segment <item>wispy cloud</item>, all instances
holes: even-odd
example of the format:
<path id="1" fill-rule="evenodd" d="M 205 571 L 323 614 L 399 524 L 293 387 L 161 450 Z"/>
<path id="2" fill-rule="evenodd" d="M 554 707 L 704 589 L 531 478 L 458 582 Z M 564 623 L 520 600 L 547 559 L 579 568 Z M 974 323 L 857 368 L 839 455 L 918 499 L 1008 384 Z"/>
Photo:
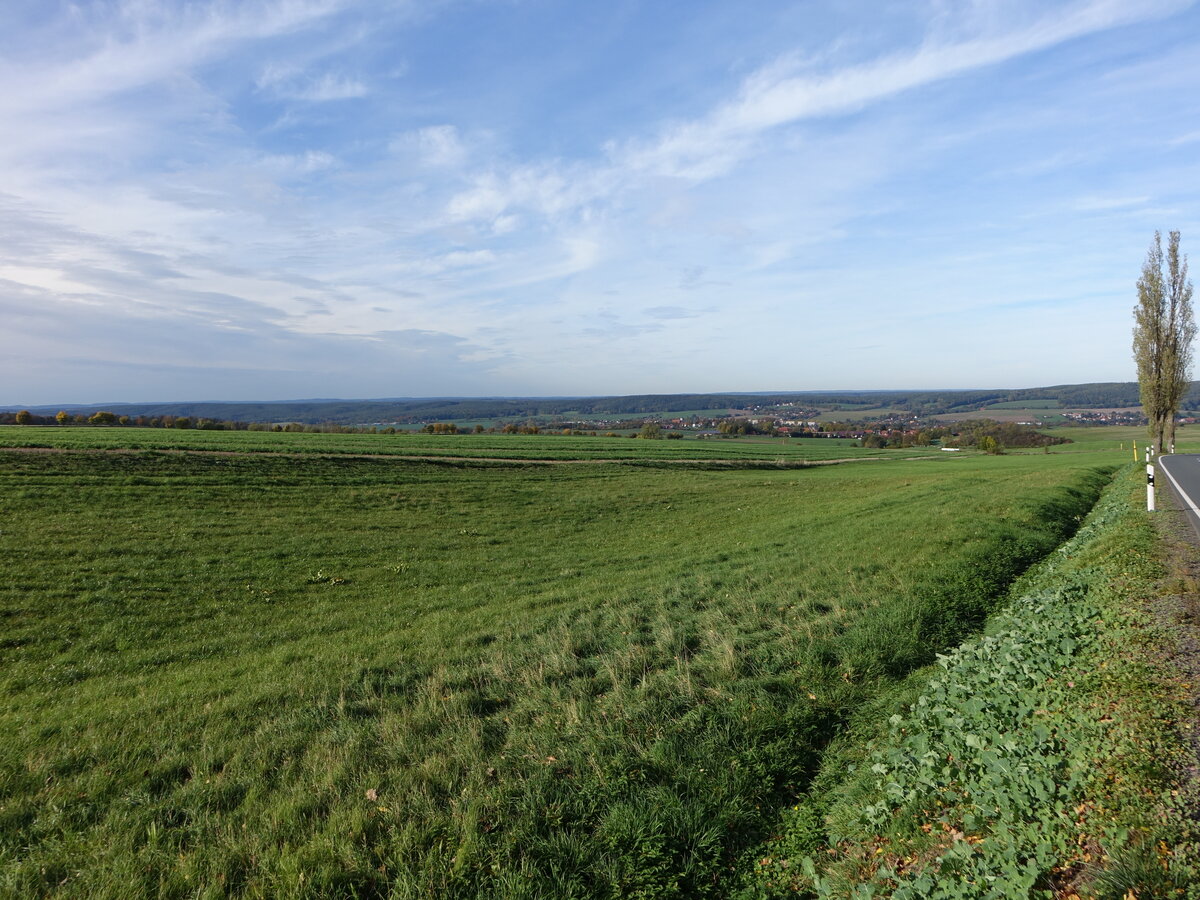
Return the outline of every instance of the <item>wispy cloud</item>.
<path id="1" fill-rule="evenodd" d="M 627 191 L 641 190 L 645 179 L 663 176 L 701 182 L 726 174 L 760 150 L 763 137 L 782 126 L 850 114 L 915 89 L 1044 50 L 1085 35 L 1168 14 L 1190 4 L 1176 0 L 1161 0 L 1136 6 L 1111 0 L 1092 0 L 1045 12 L 1017 27 L 1006 22 L 997 3 L 978 3 L 965 18 L 977 33 L 963 35 L 964 25 L 945 13 L 938 18 L 942 34 L 910 50 L 857 64 L 840 66 L 823 57 L 820 71 L 808 71 L 816 62 L 790 54 L 764 65 L 745 78 L 733 96 L 696 120 L 668 123 L 654 136 L 610 140 L 604 148 L 605 160 L 586 165 L 552 160 L 478 174 L 470 187 L 451 196 L 445 211 L 452 221 L 494 222 L 513 210 L 527 210 L 549 218 L 612 200 Z M 460 149 L 452 130 L 424 129 L 419 138 L 436 158 L 441 147 L 458 162 Z M 772 256 L 759 263 L 765 265 L 783 256 Z"/>
<path id="2" fill-rule="evenodd" d="M 309 150 L 301 154 L 289 155 L 270 155 L 262 158 L 259 163 L 267 169 L 282 175 L 305 175 L 331 168 L 337 165 L 337 159 L 328 152 Z"/>
<path id="3" fill-rule="evenodd" d="M 788 57 L 766 66 L 746 78 L 736 96 L 698 120 L 674 124 L 652 141 L 635 140 L 613 150 L 622 164 L 652 173 L 694 179 L 709 178 L 726 172 L 752 149 L 754 140 L 764 132 L 794 122 L 849 113 L 898 94 L 1060 44 L 1077 37 L 1177 11 L 1187 4 L 1175 2 L 1132 4 L 1111 0 L 1092 0 L 1044 15 L 1024 27 L 1010 29 L 990 19 L 990 32 L 954 41 L 929 41 L 913 51 L 819 73 L 795 72 L 798 62 Z"/>
<path id="4" fill-rule="evenodd" d="M 243 3 L 174 4 L 118 3 L 114 20 L 96 21 L 94 30 L 87 27 L 86 16 L 104 17 L 111 8 L 102 6 L 79 8 L 86 21 L 50 60 L 51 68 L 43 61 L 10 57 L 0 76 L 9 88 L 0 95 L 0 109 L 13 112 L 24 110 L 43 111 L 134 90 L 186 73 L 192 68 L 229 53 L 233 47 L 283 35 L 311 26 L 344 8 L 343 0 L 253 0 Z"/>
<path id="5" fill-rule="evenodd" d="M 328 72 L 313 76 L 289 67 L 273 66 L 264 71 L 256 82 L 260 90 L 266 90 L 279 97 L 316 103 L 365 97 L 369 92 L 367 85 L 360 80 L 343 74 Z"/>
<path id="6" fill-rule="evenodd" d="M 483 221 L 493 224 L 515 210 L 528 210 L 550 219 L 578 211 L 597 201 L 612 199 L 621 184 L 618 173 L 609 167 L 551 162 L 515 166 L 506 170 L 492 171 L 474 176 L 469 187 L 453 195 L 446 205 L 446 215 L 454 222 Z"/>
<path id="7" fill-rule="evenodd" d="M 436 167 L 456 167 L 461 165 L 467 160 L 468 150 L 455 126 L 446 124 L 420 128 L 393 138 L 389 145 L 393 152 L 415 151 L 425 165 Z"/>
<path id="8" fill-rule="evenodd" d="M 652 318 L 662 320 L 673 320 L 682 319 L 695 318 L 700 314 L 694 311 L 683 307 L 675 306 L 658 306 L 645 309 L 645 314 Z"/>
<path id="9" fill-rule="evenodd" d="M 1079 199 L 1075 204 L 1075 208 L 1082 212 L 1102 212 L 1126 209 L 1145 206 L 1151 199 L 1147 196 L 1128 197 L 1120 196 L 1087 196 Z"/>

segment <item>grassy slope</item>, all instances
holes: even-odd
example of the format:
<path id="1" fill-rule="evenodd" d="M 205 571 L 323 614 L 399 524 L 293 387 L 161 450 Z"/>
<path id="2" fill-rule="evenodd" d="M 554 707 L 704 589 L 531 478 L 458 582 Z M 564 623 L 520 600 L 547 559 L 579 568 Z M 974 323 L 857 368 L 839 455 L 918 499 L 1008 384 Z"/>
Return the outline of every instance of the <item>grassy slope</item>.
<path id="1" fill-rule="evenodd" d="M 1101 456 L 1014 456 L 769 472 L 702 472 L 609 466 L 487 467 L 358 459 L 8 453 L 0 466 L 0 522 L 8 576 L 0 589 L 4 625 L 0 762 L 0 888 L 15 895 L 298 896 L 693 896 L 720 892 L 731 857 L 767 823 L 778 797 L 803 788 L 836 728 L 887 684 L 959 639 L 1012 575 L 1055 544 L 1092 502 Z"/>
<path id="2" fill-rule="evenodd" d="M 1174 790 L 1174 777 L 1187 753 L 1177 731 L 1188 718 L 1183 691 L 1159 661 L 1166 636 L 1153 624 L 1143 601 L 1154 593 L 1162 572 L 1157 538 L 1143 509 L 1140 471 L 1131 464 L 1072 541 L 1018 583 L 1011 604 L 990 621 L 985 637 L 969 641 L 909 685 L 911 705 L 865 748 L 844 742 L 829 754 L 809 798 L 786 813 L 776 836 L 746 861 L 744 896 L 963 898 L 1046 896 L 1111 898 L 1200 897 L 1200 844 Z"/>
<path id="3" fill-rule="evenodd" d="M 1069 438 L 1074 444 L 1057 446 L 1055 451 L 1070 452 L 1093 452 L 1101 450 L 1115 451 L 1124 450 L 1126 460 L 1132 461 L 1132 450 L 1135 442 L 1140 456 L 1148 444 L 1147 429 L 1141 426 L 1061 426 L 1044 429 L 1047 433 Z M 1200 452 L 1200 425 L 1183 425 L 1178 427 L 1176 438 L 1178 451 L 1182 453 Z"/>

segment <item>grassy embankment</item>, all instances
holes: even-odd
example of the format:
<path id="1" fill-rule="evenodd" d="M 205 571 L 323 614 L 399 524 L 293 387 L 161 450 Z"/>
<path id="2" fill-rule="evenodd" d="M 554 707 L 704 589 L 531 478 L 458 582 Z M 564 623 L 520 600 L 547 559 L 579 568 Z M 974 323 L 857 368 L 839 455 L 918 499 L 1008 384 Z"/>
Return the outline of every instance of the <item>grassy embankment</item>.
<path id="1" fill-rule="evenodd" d="M 1112 455 L 1049 454 L 765 471 L 577 465 L 546 467 L 320 457 L 0 453 L 0 544 L 4 553 L 0 791 L 0 891 L 19 896 L 677 896 L 725 895 L 733 859 L 773 822 L 779 802 L 807 788 L 828 743 L 862 706 L 966 635 L 1013 576 L 1057 544 L 1091 505 Z"/>
<path id="2" fill-rule="evenodd" d="M 882 724 L 878 708 L 863 716 L 830 747 L 808 794 L 785 813 L 776 833 L 743 862 L 743 897 L 898 898 L 1003 898 L 1037 896 L 1110 900 L 1200 897 L 1200 834 L 1175 788 L 1189 757 L 1181 732 L 1193 726 L 1186 701 L 1191 692 L 1164 663 L 1164 646 L 1174 638 L 1155 624 L 1146 602 L 1158 592 L 1164 574 L 1158 537 L 1145 510 L 1140 467 L 1129 465 L 1073 539 L 1014 585 L 1011 602 L 990 620 L 984 636 L 970 640 L 909 681 L 909 702 Z"/>

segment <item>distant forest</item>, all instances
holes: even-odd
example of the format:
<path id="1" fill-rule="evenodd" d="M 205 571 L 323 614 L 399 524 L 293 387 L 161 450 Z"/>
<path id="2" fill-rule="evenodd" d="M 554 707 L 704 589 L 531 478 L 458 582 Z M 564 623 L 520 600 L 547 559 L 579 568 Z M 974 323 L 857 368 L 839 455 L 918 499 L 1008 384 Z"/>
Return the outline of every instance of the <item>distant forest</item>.
<path id="1" fill-rule="evenodd" d="M 313 400 L 278 402 L 194 402 L 75 405 L 27 408 L 39 416 L 54 415 L 60 408 L 74 416 L 105 410 L 129 417 L 175 417 L 260 423 L 344 424 L 406 424 L 473 419 L 512 420 L 580 416 L 662 416 L 678 412 L 726 409 L 763 409 L 797 404 L 807 408 L 821 407 L 848 412 L 878 408 L 904 410 L 923 417 L 980 410 L 992 404 L 1051 400 L 1060 408 L 1114 408 L 1140 405 L 1136 382 L 1065 385 L 1016 390 L 871 391 L 639 395 L 628 396 L 545 398 L 441 398 L 374 400 Z M 1200 382 L 1193 382 L 1182 409 L 1200 410 Z"/>

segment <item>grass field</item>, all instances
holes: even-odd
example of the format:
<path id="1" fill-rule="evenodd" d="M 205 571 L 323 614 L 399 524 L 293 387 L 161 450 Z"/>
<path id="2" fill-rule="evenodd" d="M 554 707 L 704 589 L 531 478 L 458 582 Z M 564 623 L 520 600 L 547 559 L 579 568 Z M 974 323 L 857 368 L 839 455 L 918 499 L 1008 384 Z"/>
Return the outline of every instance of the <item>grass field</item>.
<path id="1" fill-rule="evenodd" d="M 1147 429 L 1143 426 L 1062 426 L 1039 429 L 1046 433 L 1071 439 L 1072 444 L 1055 446 L 1055 452 L 1072 452 L 1121 451 L 1126 454 L 1125 458 L 1132 461 L 1132 452 L 1135 442 L 1138 449 L 1139 459 L 1144 459 L 1144 451 L 1148 444 Z M 1200 425 L 1180 425 L 1176 433 L 1176 449 L 1182 453 L 1200 453 Z"/>
<path id="2" fill-rule="evenodd" d="M 948 424 L 985 419 L 1009 423 L 1032 422 L 1040 422 L 1047 425 L 1060 423 L 1067 421 L 1060 411 L 1047 409 L 1007 408 L 1000 408 L 993 406 L 984 409 L 942 414 L 935 417 L 938 422 Z"/>
<path id="3" fill-rule="evenodd" d="M 985 415 L 992 410 L 1006 409 L 1011 410 L 1037 410 L 1060 409 L 1059 401 L 1052 399 L 1039 400 L 1009 401 L 989 404 L 981 410 L 981 415 Z"/>
<path id="4" fill-rule="evenodd" d="M 0 541 L 7 574 L 1 587 L 0 891 L 12 896 L 615 897 L 723 896 L 734 862 L 819 768 L 823 748 L 853 712 L 973 629 L 1010 580 L 1069 533 L 1094 500 L 1113 452 L 978 456 L 799 469 L 702 469 L 670 463 L 670 452 L 694 459 L 705 443 L 606 440 L 659 463 L 658 467 L 596 464 L 592 449 L 606 439 L 430 439 L 420 445 L 497 455 L 496 447 L 579 453 L 588 463 L 548 466 L 254 453 L 0 453 Z M 134 433 L 159 447 L 361 454 L 366 436 L 153 432 Z M 769 459 L 802 443 L 713 442 L 713 459 Z M 132 439 L 123 429 L 46 429 L 78 447 Z"/>
<path id="5" fill-rule="evenodd" d="M 570 461 L 625 461 L 690 460 L 792 462 L 897 455 L 858 447 L 856 441 L 843 439 L 746 437 L 675 440 L 642 440 L 623 437 L 545 435 L 313 434 L 277 432 L 238 432 L 125 428 L 0 426 L 0 448 L 183 450 L 252 453 L 425 456 L 479 459 Z M 914 448 L 903 453 L 910 456 L 937 453 L 936 448 Z"/>

